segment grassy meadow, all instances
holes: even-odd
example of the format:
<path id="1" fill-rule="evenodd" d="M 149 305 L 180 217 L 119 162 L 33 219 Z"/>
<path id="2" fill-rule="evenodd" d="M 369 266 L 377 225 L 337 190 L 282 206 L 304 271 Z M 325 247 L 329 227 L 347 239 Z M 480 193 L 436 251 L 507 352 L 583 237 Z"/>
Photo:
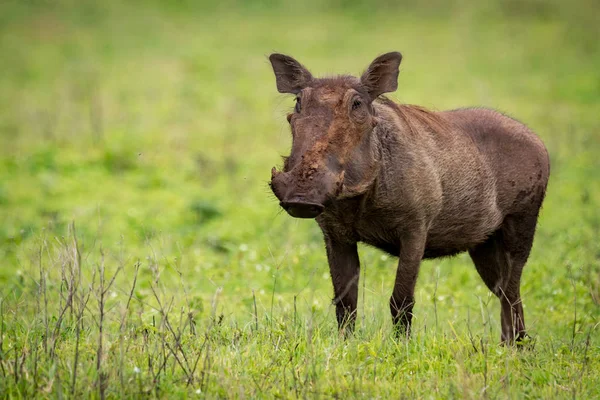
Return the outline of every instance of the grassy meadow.
<path id="1" fill-rule="evenodd" d="M 341 0 L 329 3 L 279 0 L 207 2 L 8 0 L 0 2 L 0 398 L 544 398 L 600 399 L 600 6 L 593 0 L 568 1 L 426 2 L 422 4 Z M 290 139 L 285 114 L 294 106 L 292 97 L 278 94 L 267 57 L 273 50 L 292 55 L 318 75 L 361 72 L 377 54 L 396 49 L 404 53 L 398 89 L 390 98 L 435 109 L 485 105 L 509 113 L 530 126 L 545 142 L 551 155 L 551 178 L 531 257 L 523 273 L 522 294 L 531 341 L 521 349 L 500 346 L 500 307 L 478 275 L 467 254 L 423 263 L 417 286 L 413 334 L 410 340 L 397 340 L 392 335 L 388 302 L 395 276 L 396 260 L 363 245 L 357 333 L 348 340 L 338 336 L 328 268 L 320 231 L 314 221 L 296 220 L 281 212 L 267 185 L 271 169 L 289 149 Z"/>

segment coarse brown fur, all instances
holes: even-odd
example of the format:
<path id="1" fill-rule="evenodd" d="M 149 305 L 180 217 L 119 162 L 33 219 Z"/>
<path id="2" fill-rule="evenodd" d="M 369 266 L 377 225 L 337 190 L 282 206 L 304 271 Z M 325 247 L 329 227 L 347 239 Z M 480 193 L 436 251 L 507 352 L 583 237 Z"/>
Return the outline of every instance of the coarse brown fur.
<path id="1" fill-rule="evenodd" d="M 288 116 L 293 135 L 291 154 L 285 159 L 283 171 L 272 170 L 272 189 L 291 216 L 316 219 L 323 232 L 334 289 L 337 320 L 341 329 L 353 330 L 356 315 L 359 269 L 357 242 L 364 242 L 398 257 L 399 261 L 390 309 L 398 333 L 409 333 L 414 301 L 414 289 L 421 260 L 468 252 L 486 285 L 501 300 L 502 340 L 510 342 L 525 337 L 524 315 L 520 297 L 520 277 L 531 248 L 539 211 L 543 201 L 549 176 L 548 154 L 541 140 L 522 123 L 493 110 L 474 108 L 435 112 L 417 106 L 397 104 L 379 95 L 396 90 L 401 53 L 389 53 L 376 58 L 360 79 L 349 76 L 318 79 L 291 57 L 278 54 L 270 55 L 280 92 L 297 94 L 296 111 Z"/>

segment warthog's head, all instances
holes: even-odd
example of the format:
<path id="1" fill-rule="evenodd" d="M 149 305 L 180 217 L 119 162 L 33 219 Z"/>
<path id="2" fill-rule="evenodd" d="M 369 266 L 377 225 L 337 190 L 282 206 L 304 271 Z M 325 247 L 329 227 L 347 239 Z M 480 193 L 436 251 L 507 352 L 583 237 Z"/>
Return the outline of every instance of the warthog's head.
<path id="1" fill-rule="evenodd" d="M 396 90 L 399 67 L 402 57 L 399 52 L 391 52 L 376 58 L 360 78 L 349 76 L 319 79 L 313 77 L 309 71 L 293 58 L 280 54 L 273 54 L 269 57 L 275 74 L 277 88 L 280 93 L 290 93 L 296 96 L 295 110 L 287 116 L 292 132 L 291 154 L 285 159 L 282 172 L 272 168 L 271 188 L 283 207 L 292 217 L 313 218 L 322 213 L 330 202 L 341 197 L 357 193 L 373 173 L 372 155 L 370 145 L 370 134 L 377 123 L 373 110 L 372 103 L 379 95 Z"/>

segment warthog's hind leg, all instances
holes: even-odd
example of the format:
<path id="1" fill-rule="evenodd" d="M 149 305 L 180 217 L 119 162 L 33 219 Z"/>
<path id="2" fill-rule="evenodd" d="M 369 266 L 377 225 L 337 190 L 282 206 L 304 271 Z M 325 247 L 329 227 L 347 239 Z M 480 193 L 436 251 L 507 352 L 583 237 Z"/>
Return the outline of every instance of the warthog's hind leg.
<path id="1" fill-rule="evenodd" d="M 522 271 L 527 260 L 532 246 L 537 218 L 537 214 L 531 215 L 520 215 L 507 216 L 501 228 L 492 235 L 484 242 L 471 249 L 469 253 L 480 275 L 487 286 L 501 301 L 501 317 L 502 333 L 501 338 L 504 343 L 511 343 L 521 341 L 527 336 L 526 332 L 523 308 L 520 292 L 520 283 Z"/>

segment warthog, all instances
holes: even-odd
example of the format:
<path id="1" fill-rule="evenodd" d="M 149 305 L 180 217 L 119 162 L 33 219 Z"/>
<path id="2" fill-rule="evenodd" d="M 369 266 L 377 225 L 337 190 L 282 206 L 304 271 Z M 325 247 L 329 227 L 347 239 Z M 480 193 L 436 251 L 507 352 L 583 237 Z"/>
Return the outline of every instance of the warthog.
<path id="1" fill-rule="evenodd" d="M 414 303 L 414 291 L 421 260 L 453 255 L 467 250 L 483 281 L 501 301 L 502 342 L 512 342 L 526 337 L 523 309 L 520 296 L 520 278 L 531 249 L 537 221 L 549 178 L 549 158 L 543 142 L 525 125 L 496 111 L 480 108 L 467 108 L 435 113 L 418 106 L 395 103 L 379 95 L 396 90 L 401 54 L 393 51 L 377 57 L 360 77 L 346 76 L 316 78 L 296 60 L 286 55 L 272 54 L 269 58 L 274 70 L 278 92 L 296 95 L 295 110 L 287 116 L 292 132 L 291 154 L 284 158 L 283 171 L 272 170 L 271 188 L 288 214 L 298 218 L 315 218 L 323 233 L 333 286 L 337 321 L 341 331 L 350 332 L 354 329 L 358 295 L 359 261 L 356 242 L 364 242 L 399 258 L 390 307 L 397 334 L 409 334 Z"/>

